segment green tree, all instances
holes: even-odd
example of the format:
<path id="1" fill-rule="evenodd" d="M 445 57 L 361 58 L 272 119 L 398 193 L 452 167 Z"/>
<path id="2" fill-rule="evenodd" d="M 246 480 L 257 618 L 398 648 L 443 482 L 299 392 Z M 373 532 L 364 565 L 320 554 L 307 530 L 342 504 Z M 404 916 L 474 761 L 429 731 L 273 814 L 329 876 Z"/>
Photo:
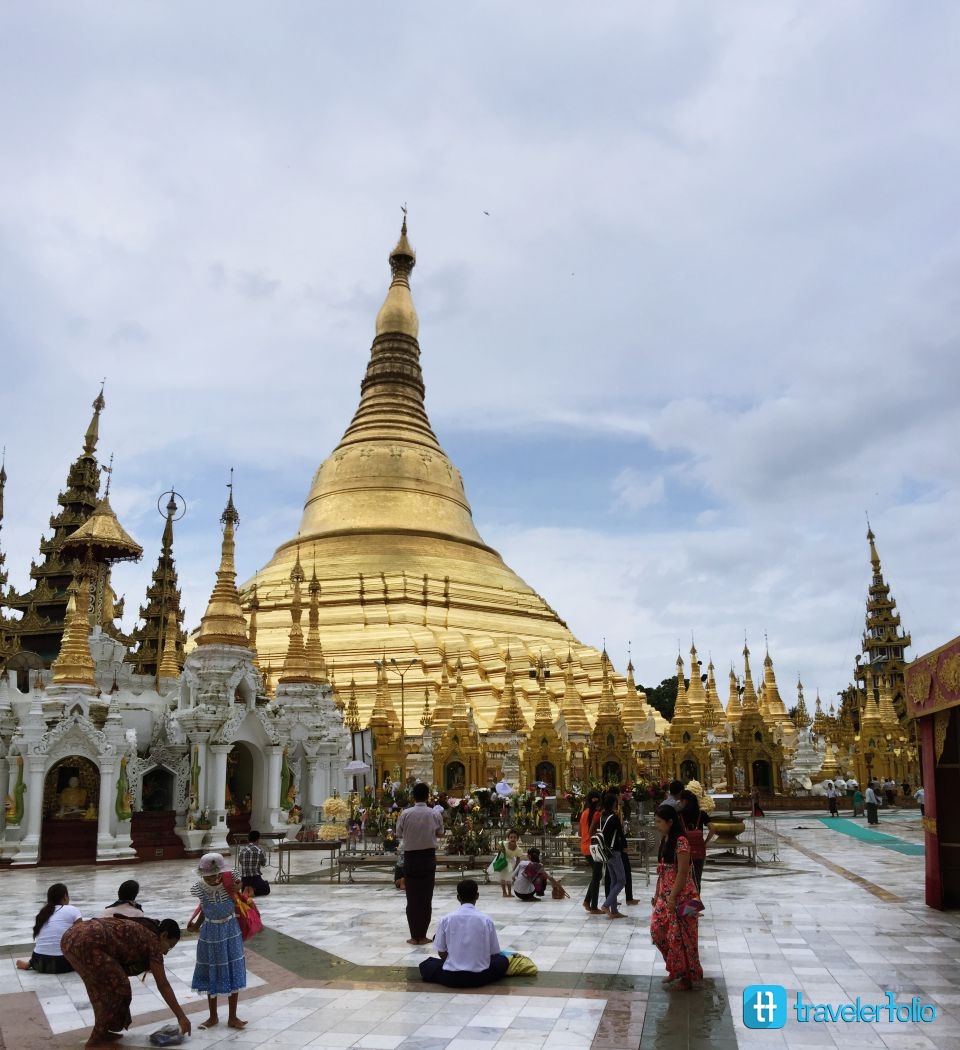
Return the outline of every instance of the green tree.
<path id="1" fill-rule="evenodd" d="M 677 678 L 675 676 L 662 680 L 659 686 L 653 687 L 638 686 L 639 691 L 646 692 L 647 702 L 662 714 L 667 720 L 672 720 L 674 713 L 677 696 Z M 690 683 L 685 679 L 685 685 Z"/>

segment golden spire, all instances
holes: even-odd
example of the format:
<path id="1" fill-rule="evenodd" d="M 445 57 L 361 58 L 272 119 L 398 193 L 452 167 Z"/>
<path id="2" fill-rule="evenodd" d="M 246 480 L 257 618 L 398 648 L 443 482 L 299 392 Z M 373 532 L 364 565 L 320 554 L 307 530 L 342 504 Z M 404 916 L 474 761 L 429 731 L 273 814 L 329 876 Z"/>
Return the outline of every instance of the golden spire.
<path id="1" fill-rule="evenodd" d="M 314 563 L 312 577 L 308 588 L 310 597 L 308 634 L 306 646 L 306 657 L 310 672 L 317 681 L 324 682 L 328 680 L 328 674 L 319 631 L 319 603 L 321 588 Z"/>
<path id="2" fill-rule="evenodd" d="M 568 656 L 564 671 L 564 690 L 560 702 L 560 712 L 568 733 L 590 734 L 590 726 L 583 701 L 576 687 L 574 678 L 572 653 L 568 645 Z"/>
<path id="3" fill-rule="evenodd" d="M 247 606 L 249 613 L 249 622 L 248 647 L 253 654 L 253 663 L 256 668 L 260 668 L 257 646 L 257 620 L 259 607 L 258 590 L 256 581 L 251 588 Z"/>
<path id="4" fill-rule="evenodd" d="M 602 678 L 600 699 L 598 709 L 598 716 L 619 715 L 610 677 L 611 665 L 605 647 L 601 654 L 601 660 Z"/>
<path id="5" fill-rule="evenodd" d="M 775 675 L 772 658 L 767 647 L 764 663 L 764 695 L 767 715 L 773 723 L 783 726 L 789 722 L 789 716 L 787 710 L 780 694 Z"/>
<path id="6" fill-rule="evenodd" d="M 476 547 L 489 552 L 476 529 L 460 476 L 440 446 L 430 424 L 424 404 L 425 391 L 416 336 L 417 324 L 407 281 L 414 257 L 405 236 L 405 229 L 390 259 L 394 278 L 379 317 L 358 407 L 337 448 L 316 472 L 300 523 L 299 538 L 304 542 L 343 536 L 345 532 L 431 535 L 471 546 L 471 558 L 476 558 Z M 297 541 L 293 539 L 278 550 L 278 555 Z"/>
<path id="7" fill-rule="evenodd" d="M 803 729 L 810 725 L 810 717 L 806 705 L 804 697 L 802 681 L 798 677 L 797 686 L 797 703 L 794 711 L 793 718 L 794 725 L 799 729 Z"/>
<path id="8" fill-rule="evenodd" d="M 308 663 L 301 624 L 302 614 L 302 584 L 305 578 L 302 568 L 298 549 L 295 565 L 290 575 L 293 591 L 291 603 L 291 624 L 287 652 L 279 683 L 305 683 L 313 681 L 312 670 Z"/>
<path id="9" fill-rule="evenodd" d="M 453 704 L 451 718 L 451 723 L 462 724 L 467 721 L 467 706 L 465 689 L 463 683 L 463 667 L 462 660 L 458 657 L 455 667 L 455 686 L 453 696 Z"/>
<path id="10" fill-rule="evenodd" d="M 687 700 L 687 687 L 685 682 L 684 666 L 682 656 L 678 651 L 676 665 L 677 669 L 676 673 L 677 681 L 677 694 L 672 722 L 676 722 L 689 719 L 690 712 Z M 691 672 L 691 685 L 694 676 Z"/>
<path id="11" fill-rule="evenodd" d="M 5 446 L 0 461 L 0 523 L 2 523 L 4 512 L 4 490 L 7 479 L 7 474 L 5 470 Z"/>
<path id="12" fill-rule="evenodd" d="M 424 705 L 422 715 L 420 719 L 420 723 L 424 730 L 428 729 L 432 724 L 432 717 L 430 711 L 430 690 L 428 686 L 424 690 Z"/>
<path id="13" fill-rule="evenodd" d="M 752 678 L 749 660 L 750 651 L 745 641 L 743 653 L 744 659 L 744 685 L 742 703 L 743 712 L 754 711 L 759 712 L 759 704 Z"/>
<path id="14" fill-rule="evenodd" d="M 707 700 L 705 720 L 705 724 L 711 727 L 722 725 L 725 717 L 723 706 L 719 696 L 715 676 L 715 669 L 711 658 L 708 663 L 708 677 L 706 687 L 706 694 Z"/>
<path id="15" fill-rule="evenodd" d="M 70 583 L 65 627 L 62 639 L 60 653 L 52 665 L 54 684 L 65 684 L 86 686 L 92 689 L 96 688 L 94 663 L 89 646 L 90 625 L 88 615 L 90 596 L 90 583 L 88 575 L 84 574 Z"/>
<path id="16" fill-rule="evenodd" d="M 378 723 L 393 726 L 399 726 L 399 718 L 393 705 L 386 668 L 386 661 L 385 657 L 376 662 L 377 668 L 377 681 L 375 699 L 370 718 L 371 727 Z"/>
<path id="17" fill-rule="evenodd" d="M 870 559 L 872 568 L 875 575 L 881 574 L 881 565 L 880 560 L 875 543 L 875 536 L 869 523 L 868 518 L 868 528 L 867 537 L 870 549 Z"/>
<path id="18" fill-rule="evenodd" d="M 701 667 L 696 648 L 692 640 L 690 652 L 690 679 L 687 694 L 687 710 L 695 722 L 700 723 L 703 719 L 707 704 L 707 699 L 703 683 L 701 679 Z"/>
<path id="19" fill-rule="evenodd" d="M 178 634 L 177 615 L 175 611 L 170 610 L 167 615 L 166 633 L 165 634 L 162 655 L 157 674 L 158 679 L 179 677 L 180 671 L 177 660 L 177 648 Z"/>
<path id="20" fill-rule="evenodd" d="M 407 239 L 406 206 L 403 210 L 404 214 L 400 236 L 397 244 L 389 256 L 392 279 L 386 298 L 377 316 L 376 323 L 376 336 L 399 334 L 417 339 L 419 324 L 417 315 L 410 292 L 409 276 L 416 262 L 416 256 Z"/>
<path id="21" fill-rule="evenodd" d="M 627 731 L 631 733 L 636 725 L 645 719 L 643 705 L 636 687 L 635 672 L 632 657 L 628 655 L 626 694 L 620 705 L 621 716 Z"/>
<path id="22" fill-rule="evenodd" d="M 738 682 L 732 665 L 729 674 L 729 686 L 728 701 L 726 711 L 726 715 L 728 722 L 735 724 L 739 722 L 743 713 L 740 699 Z"/>
<path id="23" fill-rule="evenodd" d="M 93 416 L 85 434 L 84 447 L 84 453 L 88 456 L 92 456 L 96 449 L 99 435 L 99 420 L 100 414 L 105 407 L 105 402 L 103 394 L 105 379 L 101 386 L 101 390 L 92 405 L 94 412 Z"/>
<path id="24" fill-rule="evenodd" d="M 344 723 L 354 733 L 359 732 L 361 727 L 358 705 L 356 695 L 356 684 L 355 679 L 351 678 L 348 702 L 345 709 Z"/>
<path id="25" fill-rule="evenodd" d="M 248 648 L 247 626 L 241 606 L 236 581 L 234 531 L 240 520 L 232 499 L 232 468 L 228 500 L 220 520 L 224 527 L 221 558 L 216 580 L 196 641 L 197 646 L 214 645 L 228 645 Z"/>
<path id="26" fill-rule="evenodd" d="M 516 697 L 515 680 L 509 644 L 504 657 L 504 686 L 501 692 L 496 712 L 489 731 L 494 733 L 509 732 L 514 732 L 521 728 L 526 728 L 526 723 L 518 724 L 522 719 Z"/>
<path id="27" fill-rule="evenodd" d="M 433 715 L 433 724 L 441 731 L 445 728 L 452 715 L 453 707 L 446 656 L 445 652 L 441 651 L 441 677 L 439 693 Z"/>
<path id="28" fill-rule="evenodd" d="M 538 659 L 537 670 L 538 692 L 534 715 L 533 730 L 540 730 L 553 727 L 553 717 L 550 702 L 550 697 L 546 688 L 546 677 L 544 664 L 542 656 Z"/>

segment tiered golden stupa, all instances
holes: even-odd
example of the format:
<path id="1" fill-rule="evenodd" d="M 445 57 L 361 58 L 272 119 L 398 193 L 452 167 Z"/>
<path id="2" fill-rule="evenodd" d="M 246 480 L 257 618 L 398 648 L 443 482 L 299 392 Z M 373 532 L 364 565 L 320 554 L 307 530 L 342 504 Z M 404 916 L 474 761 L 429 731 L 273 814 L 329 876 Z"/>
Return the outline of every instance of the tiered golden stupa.
<path id="1" fill-rule="evenodd" d="M 361 723 L 366 724 L 377 695 L 378 661 L 384 660 L 391 707 L 404 720 L 407 737 L 419 736 L 425 691 L 435 707 L 433 734 L 437 740 L 446 727 L 440 685 L 459 662 L 466 701 L 481 733 L 493 727 L 507 675 L 505 659 L 509 649 L 519 702 L 528 725 L 532 723 L 540 685 L 528 673 L 542 656 L 552 714 L 558 716 L 569 652 L 573 684 L 594 721 L 602 686 L 601 653 L 579 642 L 556 612 L 485 543 L 475 527 L 460 474 L 440 446 L 426 415 L 418 338 L 419 322 L 410 291 L 410 275 L 416 261 L 404 221 L 399 240 L 389 257 L 393 279 L 376 320 L 376 331 L 357 409 L 339 444 L 317 470 L 307 498 L 298 534 L 280 545 L 271 561 L 240 589 L 246 610 L 256 594 L 258 666 L 273 680 L 284 663 L 291 628 L 292 574 L 299 554 L 305 573 L 316 572 L 319 584 L 319 631 L 326 666 L 341 683 L 354 681 Z M 610 672 L 610 687 L 618 701 L 626 695 L 626 679 Z"/>

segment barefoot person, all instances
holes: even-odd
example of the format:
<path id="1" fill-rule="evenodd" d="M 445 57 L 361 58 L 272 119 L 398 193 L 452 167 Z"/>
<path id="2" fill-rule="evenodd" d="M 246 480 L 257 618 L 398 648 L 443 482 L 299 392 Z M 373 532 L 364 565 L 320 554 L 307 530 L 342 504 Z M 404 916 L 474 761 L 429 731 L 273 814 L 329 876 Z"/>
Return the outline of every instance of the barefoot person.
<path id="1" fill-rule="evenodd" d="M 411 790 L 415 805 L 401 812 L 396 825 L 396 833 L 403 843 L 403 876 L 407 902 L 406 913 L 410 934 L 407 944 L 422 945 L 429 943 L 427 932 L 432 915 L 432 902 L 436 871 L 436 846 L 444 832 L 442 819 L 427 803 L 429 796 L 429 786 L 419 781 Z"/>
<path id="2" fill-rule="evenodd" d="M 418 965 L 423 981 L 436 983 L 455 988 L 479 987 L 497 981 L 505 975 L 508 965 L 508 958 L 501 954 L 495 925 L 492 918 L 475 908 L 479 895 L 478 883 L 472 879 L 462 879 L 457 886 L 457 898 L 461 906 L 457 911 L 443 917 L 438 924 L 434 943 L 440 958 L 427 958 Z"/>
<path id="3" fill-rule="evenodd" d="M 157 990 L 173 1013 L 184 1036 L 191 1034 L 191 1023 L 178 1002 L 165 973 L 164 955 L 180 941 L 180 930 L 176 921 L 168 918 L 158 922 L 145 918 L 117 917 L 76 922 L 62 937 L 63 953 L 84 983 L 94 1015 L 94 1027 L 85 1045 L 87 1050 L 100 1050 L 114 1045 L 131 1023 L 130 1005 L 132 998 L 130 976 L 148 971 L 153 975 Z"/>
<path id="4" fill-rule="evenodd" d="M 651 939 L 664 958 L 667 974 L 662 983 L 669 984 L 676 981 L 681 989 L 689 990 L 694 982 L 702 979 L 703 973 L 698 954 L 698 919 L 689 902 L 699 901 L 693 874 L 689 842 L 683 834 L 680 814 L 676 807 L 664 803 L 656 809 L 654 824 L 661 837 L 658 855 L 657 882 L 652 904 Z"/>
<path id="5" fill-rule="evenodd" d="M 46 903 L 36 915 L 33 930 L 35 945 L 29 960 L 16 960 L 16 967 L 21 970 L 34 970 L 40 973 L 50 974 L 69 973 L 73 968 L 63 955 L 61 941 L 63 934 L 82 918 L 81 912 L 70 904 L 68 889 L 65 884 L 57 883 L 47 888 Z"/>
<path id="6" fill-rule="evenodd" d="M 219 1024 L 217 996 L 228 995 L 228 1027 L 243 1029 L 247 1022 L 239 1019 L 237 1013 L 239 991 L 246 986 L 245 956 L 241 931 L 235 915 L 234 882 L 227 860 L 218 853 L 208 853 L 202 857 L 197 869 L 202 878 L 191 887 L 191 894 L 199 898 L 204 920 L 200 928 L 192 989 L 207 993 L 209 1016 L 199 1027 L 206 1030 Z"/>

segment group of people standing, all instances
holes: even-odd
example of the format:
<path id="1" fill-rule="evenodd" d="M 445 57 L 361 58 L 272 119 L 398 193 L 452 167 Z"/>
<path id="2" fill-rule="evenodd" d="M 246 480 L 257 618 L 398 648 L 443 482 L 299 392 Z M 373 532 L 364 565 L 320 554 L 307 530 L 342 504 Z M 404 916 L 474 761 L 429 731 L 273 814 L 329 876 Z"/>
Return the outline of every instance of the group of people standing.
<path id="1" fill-rule="evenodd" d="M 146 916 L 137 898 L 141 888 L 136 880 L 126 880 L 119 888 L 117 900 L 95 917 L 87 920 L 71 902 L 68 888 L 63 882 L 51 885 L 33 926 L 34 950 L 28 960 L 17 960 L 17 968 L 47 974 L 77 973 L 84 982 L 94 1014 L 94 1026 L 85 1045 L 87 1050 L 112 1047 L 131 1023 L 130 1007 L 132 998 L 129 976 L 152 973 L 159 993 L 171 1010 L 183 1035 L 189 1035 L 193 1027 L 178 1001 L 165 972 L 164 957 L 181 939 L 180 924 L 173 918 L 156 919 Z M 192 988 L 207 994 L 208 1016 L 198 1027 L 205 1030 L 219 1024 L 218 995 L 228 996 L 228 1027 L 241 1030 L 247 1024 L 237 1016 L 238 993 L 246 986 L 246 968 L 242 934 L 235 913 L 240 873 L 231 871 L 229 861 L 218 852 L 203 855 L 196 870 L 199 878 L 190 888 L 191 895 L 199 899 L 200 924 Z"/>

